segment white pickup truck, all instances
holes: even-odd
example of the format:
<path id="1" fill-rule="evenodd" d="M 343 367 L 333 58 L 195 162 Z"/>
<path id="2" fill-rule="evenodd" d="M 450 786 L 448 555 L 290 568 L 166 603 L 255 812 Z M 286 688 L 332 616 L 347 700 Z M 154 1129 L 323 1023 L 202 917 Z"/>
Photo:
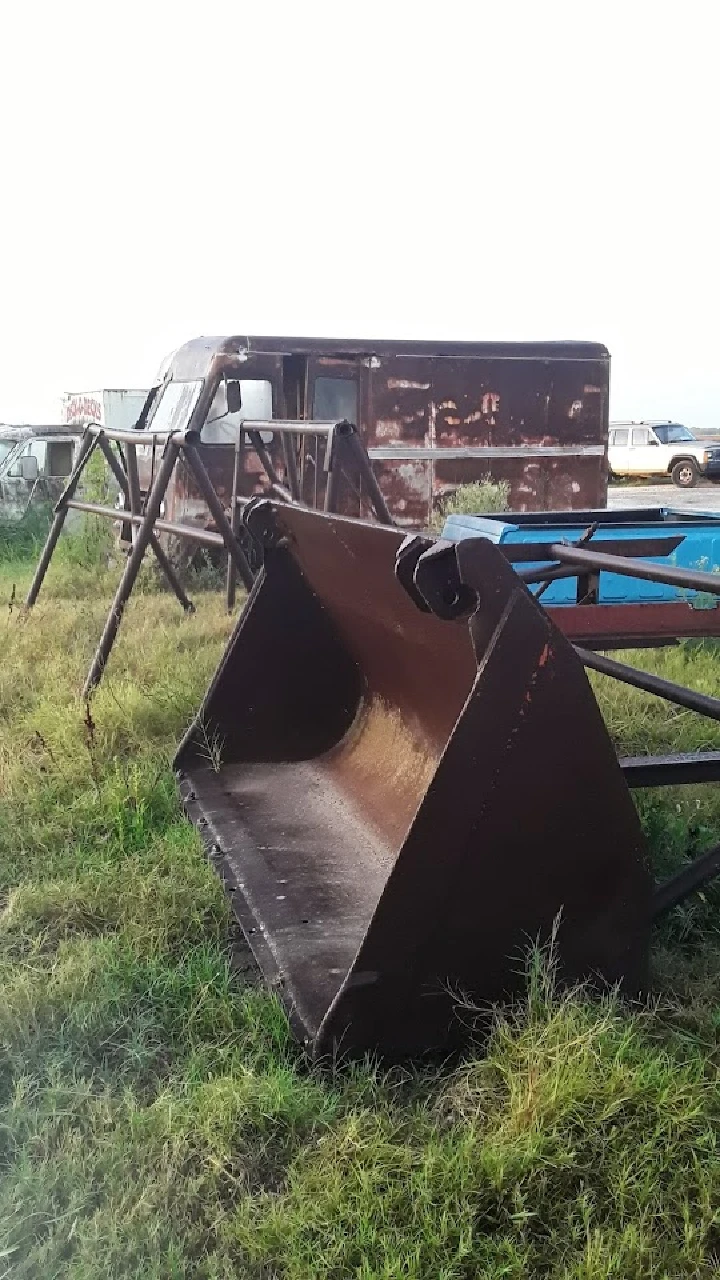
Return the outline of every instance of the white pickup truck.
<path id="1" fill-rule="evenodd" d="M 699 477 L 703 476 L 715 482 L 720 482 L 720 447 L 697 440 L 685 425 L 673 422 L 642 421 L 638 422 L 610 422 L 608 459 L 611 478 L 628 476 L 649 477 L 670 476 L 674 484 L 681 488 L 690 488 L 696 485 Z"/>

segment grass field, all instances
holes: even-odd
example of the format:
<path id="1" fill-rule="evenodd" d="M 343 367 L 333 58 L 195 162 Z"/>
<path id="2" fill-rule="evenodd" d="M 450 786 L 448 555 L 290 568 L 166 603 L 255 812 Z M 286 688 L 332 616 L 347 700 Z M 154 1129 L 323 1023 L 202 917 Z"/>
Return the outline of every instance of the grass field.
<path id="1" fill-rule="evenodd" d="M 499 1013 L 488 1046 L 441 1071 L 311 1070 L 292 1042 L 275 1000 L 230 967 L 226 905 L 193 831 L 181 817 L 169 762 L 214 667 L 230 627 L 219 596 L 201 595 L 196 616 L 185 619 L 173 598 L 150 591 L 134 600 L 90 717 L 76 697 L 117 577 L 97 568 L 96 548 L 76 541 L 53 569 L 34 614 L 24 619 L 17 608 L 32 562 L 0 541 L 0 1181 L 0 1277 L 28 1278 L 191 1278 L 447 1280 L 506 1277 L 711 1277 L 720 1269 L 719 896 L 709 892 L 669 920 L 655 947 L 658 999 L 651 1009 L 632 1013 L 617 1002 L 555 995 L 547 964 L 531 956 L 526 1005 Z M 617 742 L 630 751 L 720 744 L 720 728 L 597 679 L 599 696 Z M 720 802 L 707 787 L 642 798 L 642 814 L 658 870 L 665 871 L 720 836 Z M 707 691 L 717 691 L 717 650 L 682 647 L 646 656 L 645 664 Z"/>

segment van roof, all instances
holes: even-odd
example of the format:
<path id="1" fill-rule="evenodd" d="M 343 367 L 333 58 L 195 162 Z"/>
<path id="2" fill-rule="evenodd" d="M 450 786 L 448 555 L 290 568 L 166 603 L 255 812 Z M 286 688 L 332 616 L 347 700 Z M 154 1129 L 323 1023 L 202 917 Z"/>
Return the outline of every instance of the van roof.
<path id="1" fill-rule="evenodd" d="M 459 357 L 541 358 L 604 359 L 609 355 L 606 347 L 599 343 L 570 341 L 452 341 L 330 338 L 298 337 L 267 337 L 245 336 L 229 340 L 242 343 L 247 351 L 289 354 L 313 354 L 338 356 L 403 355 Z"/>
<path id="2" fill-rule="evenodd" d="M 82 434 L 83 428 L 79 427 L 74 429 L 72 425 L 54 424 L 32 425 L 28 424 L 20 425 L 8 425 L 0 423 L 0 439 L 17 442 L 34 438 L 74 438 Z"/>
<path id="3" fill-rule="evenodd" d="M 196 337 L 176 349 L 166 361 L 174 376 L 181 379 L 206 376 L 215 357 L 236 358 L 254 354 L 315 356 L 339 359 L 369 358 L 373 356 L 441 358 L 534 360 L 541 361 L 573 360 L 606 362 L 610 357 L 605 345 L 594 342 L 563 341 L 485 342 L 335 338 L 234 335 Z"/>

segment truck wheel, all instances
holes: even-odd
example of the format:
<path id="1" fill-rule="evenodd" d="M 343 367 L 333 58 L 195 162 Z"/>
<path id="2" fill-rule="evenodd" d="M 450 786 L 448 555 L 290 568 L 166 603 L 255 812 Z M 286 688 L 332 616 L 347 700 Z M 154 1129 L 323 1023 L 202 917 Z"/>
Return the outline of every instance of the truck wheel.
<path id="1" fill-rule="evenodd" d="M 691 488 L 696 486 L 699 476 L 698 467 L 693 459 L 689 458 L 680 460 L 673 465 L 671 472 L 671 477 L 673 482 L 677 487 L 684 488 Z"/>

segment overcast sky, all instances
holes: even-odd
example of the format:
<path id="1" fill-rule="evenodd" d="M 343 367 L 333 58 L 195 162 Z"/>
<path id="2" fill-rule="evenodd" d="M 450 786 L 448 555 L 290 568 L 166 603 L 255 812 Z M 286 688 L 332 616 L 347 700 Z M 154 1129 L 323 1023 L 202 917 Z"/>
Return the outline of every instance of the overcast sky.
<path id="1" fill-rule="evenodd" d="M 27 1 L 2 6 L 0 21 L 2 163 L 0 265 L 0 421 L 57 419 L 62 391 L 148 385 L 164 355 L 192 335 L 227 333 L 476 339 L 588 339 L 603 341 L 612 352 L 612 416 L 674 417 L 700 427 L 720 425 L 718 152 L 719 98 L 717 7 L 711 3 L 610 3 L 414 2 L 178 3 Z"/>

